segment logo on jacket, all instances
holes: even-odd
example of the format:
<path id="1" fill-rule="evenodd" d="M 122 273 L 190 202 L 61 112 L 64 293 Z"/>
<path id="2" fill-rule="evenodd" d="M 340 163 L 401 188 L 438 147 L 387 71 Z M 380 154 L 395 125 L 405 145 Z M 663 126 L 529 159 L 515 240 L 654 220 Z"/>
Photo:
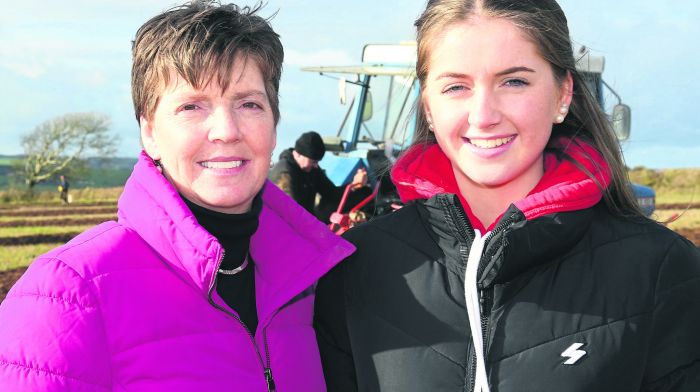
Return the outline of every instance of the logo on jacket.
<path id="1" fill-rule="evenodd" d="M 581 358 L 586 355 L 586 351 L 582 350 L 578 350 L 584 345 L 581 343 L 575 343 L 570 346 L 563 352 L 561 353 L 561 357 L 569 358 L 563 363 L 566 365 L 572 365 L 576 363 Z"/>

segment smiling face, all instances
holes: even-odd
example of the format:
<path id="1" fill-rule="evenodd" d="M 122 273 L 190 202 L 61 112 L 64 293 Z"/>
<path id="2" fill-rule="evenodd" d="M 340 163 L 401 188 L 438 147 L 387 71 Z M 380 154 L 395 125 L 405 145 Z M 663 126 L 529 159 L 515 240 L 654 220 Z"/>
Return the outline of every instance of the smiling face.
<path id="1" fill-rule="evenodd" d="M 225 92 L 216 82 L 216 78 L 200 90 L 194 88 L 174 73 L 161 94 L 152 119 L 141 118 L 141 133 L 145 151 L 155 160 L 160 160 L 165 176 L 185 198 L 205 208 L 224 213 L 242 213 L 248 211 L 255 196 L 264 185 L 276 139 L 274 118 L 261 72 L 254 60 L 244 61 L 236 60 L 232 68 L 231 82 Z"/>
<path id="2" fill-rule="evenodd" d="M 503 19 L 475 16 L 465 21 L 450 25 L 435 40 L 429 56 L 429 69 L 425 82 L 422 96 L 427 119 L 432 125 L 438 144 L 450 160 L 461 191 L 483 188 L 502 189 L 517 198 L 522 197 L 537 184 L 543 173 L 543 151 L 550 137 L 553 125 L 562 105 L 568 105 L 571 99 L 572 83 L 569 75 L 562 84 L 556 81 L 550 65 L 539 53 L 536 46 L 512 23 Z"/>

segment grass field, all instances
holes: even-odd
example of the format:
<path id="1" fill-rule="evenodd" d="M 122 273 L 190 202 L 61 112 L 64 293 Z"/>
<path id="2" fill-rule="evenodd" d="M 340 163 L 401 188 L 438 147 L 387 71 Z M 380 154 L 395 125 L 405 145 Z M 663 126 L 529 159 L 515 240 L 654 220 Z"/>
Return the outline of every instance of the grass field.
<path id="1" fill-rule="evenodd" d="M 2 216 L 2 211 L 0 211 L 0 224 L 5 223 L 26 222 L 26 225 L 30 225 L 34 223 L 47 220 L 47 217 L 42 215 L 25 217 L 19 216 L 12 216 L 8 217 L 6 216 Z M 116 214 L 112 213 L 108 213 L 106 214 L 91 214 L 87 217 L 92 218 L 99 220 L 110 220 L 115 218 Z M 68 221 L 73 220 L 85 219 L 86 215 L 83 213 L 79 214 L 61 215 L 60 219 Z M 50 219 L 55 219 L 51 217 Z"/>
<path id="2" fill-rule="evenodd" d="M 87 188 L 71 191 L 75 203 L 68 205 L 63 204 L 55 190 L 51 189 L 36 192 L 30 199 L 20 190 L 10 190 L 0 191 L 0 240 L 3 244 L 0 248 L 0 272 L 28 266 L 37 256 L 63 244 L 66 241 L 43 243 L 51 240 L 52 236 L 64 236 L 68 233 L 79 233 L 103 221 L 114 220 L 116 216 L 116 202 L 123 188 L 116 188 Z M 30 243 L 34 239 L 41 243 Z"/>
<path id="3" fill-rule="evenodd" d="M 689 209 L 687 210 L 675 209 L 669 210 L 657 210 L 654 219 L 661 222 L 665 222 L 671 219 L 675 219 L 666 225 L 673 230 L 686 229 L 696 229 L 700 228 L 700 209 Z"/>
<path id="4" fill-rule="evenodd" d="M 67 226 L 35 226 L 13 227 L 0 227 L 0 237 L 5 238 L 12 238 L 30 235 L 46 235 L 81 232 L 94 225 L 69 225 Z"/>
<path id="5" fill-rule="evenodd" d="M 58 206 L 62 205 L 59 194 L 53 186 L 51 189 L 39 190 L 29 195 L 25 189 L 8 189 L 0 191 L 0 208 L 5 207 L 10 207 L 16 205 L 34 205 L 43 207 L 50 206 Z M 123 188 L 121 187 L 113 187 L 111 188 L 84 188 L 71 190 L 70 194 L 73 199 L 73 203 L 77 205 L 101 202 L 107 202 L 115 204 L 119 197 Z"/>
<path id="6" fill-rule="evenodd" d="M 116 212 L 116 203 L 123 188 L 89 188 L 72 190 L 74 203 L 66 206 L 61 202 L 55 189 L 51 187 L 38 191 L 30 197 L 22 190 L 8 190 L 0 191 L 0 241 L 4 240 L 7 245 L 0 246 L 0 278 L 5 270 L 7 276 L 17 276 L 22 271 L 16 269 L 28 266 L 34 258 L 64 243 L 60 242 L 15 244 L 14 240 L 18 238 L 42 237 L 40 242 L 55 241 L 52 236 L 81 232 L 101 221 L 114 219 Z M 658 209 L 652 218 L 662 223 L 672 217 L 677 218 L 667 225 L 672 229 L 681 232 L 700 246 L 700 169 L 656 171 L 641 168 L 629 172 L 633 181 L 653 187 L 656 191 L 656 206 L 673 205 L 673 208 Z M 11 283 L 4 283 L 0 279 L 0 295 L 9 288 L 3 286 Z M 691 209 L 678 208 L 687 205 L 692 205 Z M 21 226 L 12 222 L 21 222 Z"/>
<path id="7" fill-rule="evenodd" d="M 48 243 L 46 244 L 14 245 L 10 246 L 4 246 L 0 247 L 0 271 L 5 271 L 27 266 L 38 256 L 47 252 L 52 249 L 62 245 L 61 243 Z"/>

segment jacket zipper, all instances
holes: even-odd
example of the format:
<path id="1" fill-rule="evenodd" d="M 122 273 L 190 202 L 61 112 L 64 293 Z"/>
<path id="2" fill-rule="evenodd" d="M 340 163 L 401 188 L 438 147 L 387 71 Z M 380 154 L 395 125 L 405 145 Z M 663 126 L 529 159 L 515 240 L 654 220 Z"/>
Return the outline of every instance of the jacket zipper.
<path id="1" fill-rule="evenodd" d="M 454 200 L 450 203 L 444 198 L 443 205 L 449 215 L 456 226 L 456 233 L 461 243 L 465 245 L 460 246 L 459 252 L 462 260 L 467 261 L 469 252 L 467 251 L 466 244 L 473 243 L 475 236 L 474 231 L 463 209 L 455 205 Z M 474 391 L 476 379 L 476 365 L 477 361 L 475 348 L 471 338 L 468 346 L 467 375 L 468 391 Z"/>
<path id="2" fill-rule="evenodd" d="M 457 234 L 464 240 L 473 242 L 475 238 L 472 227 L 464 211 L 456 206 L 452 203 L 447 203 L 448 209 L 452 212 L 453 220 L 462 227 L 457 227 Z M 480 324 L 483 341 L 483 352 L 485 356 L 489 346 L 488 334 L 490 329 L 489 317 L 480 310 Z M 476 379 L 475 375 L 476 371 L 476 349 L 470 351 L 469 359 L 467 364 L 468 368 L 468 378 L 471 392 L 474 390 Z M 490 233 L 488 239 L 493 238 L 496 235 L 505 230 L 506 227 L 511 224 L 512 219 L 510 217 L 498 223 Z M 477 287 L 479 294 L 479 304 L 481 310 L 486 309 L 490 304 L 490 297 L 483 288 Z M 485 266 L 484 259 L 485 253 L 480 256 L 477 272 L 477 278 L 483 274 Z M 460 257 L 464 260 L 468 260 L 468 254 L 465 247 L 460 247 Z M 488 244 L 488 240 L 484 244 L 484 250 Z"/>
<path id="3" fill-rule="evenodd" d="M 242 321 L 239 317 L 225 308 L 215 303 L 212 298 L 212 292 L 216 285 L 216 281 L 218 270 L 225 256 L 225 250 L 222 249 L 222 254 L 216 265 L 216 267 L 214 275 L 208 291 L 208 302 L 214 307 L 235 319 L 245 330 L 250 338 L 258 358 L 263 370 L 268 392 L 275 392 L 276 389 L 270 365 L 270 358 L 267 341 L 266 332 L 267 327 L 263 327 L 263 339 L 265 348 L 266 360 L 264 362 L 253 333 L 250 330 Z"/>
<path id="4" fill-rule="evenodd" d="M 490 346 L 490 339 L 486 338 L 490 332 L 490 328 L 489 317 L 481 313 L 481 324 L 484 348 L 483 348 L 485 354 Z M 492 290 L 485 290 L 481 288 L 479 289 L 480 299 L 480 305 L 481 309 L 490 309 L 492 299 L 490 294 Z M 512 222 L 512 218 L 510 217 L 498 223 L 496 226 L 491 232 L 489 238 L 493 238 L 507 228 Z M 485 266 L 483 262 L 484 259 L 482 254 L 478 271 L 476 276 L 480 276 L 483 274 Z M 486 259 L 492 257 L 490 253 Z"/>

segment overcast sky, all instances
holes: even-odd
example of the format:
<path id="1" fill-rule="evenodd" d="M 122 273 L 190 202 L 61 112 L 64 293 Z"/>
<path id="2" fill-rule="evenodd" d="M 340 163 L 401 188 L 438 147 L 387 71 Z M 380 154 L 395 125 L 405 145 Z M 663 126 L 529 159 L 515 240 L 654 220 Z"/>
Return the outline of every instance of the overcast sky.
<path id="1" fill-rule="evenodd" d="M 44 121 L 64 113 L 92 111 L 108 114 L 112 119 L 112 129 L 122 137 L 118 155 L 135 157 L 139 151 L 138 132 L 130 96 L 130 43 L 137 28 L 150 17 L 178 2 L 167 0 L 84 0 L 22 1 L 0 0 L 0 147 L 0 154 L 21 154 L 20 136 Z M 700 69 L 700 54 L 693 41 L 700 36 L 700 2 L 693 0 L 662 2 L 650 0 L 561 0 L 574 40 L 593 49 L 595 53 L 606 56 L 605 79 L 632 108 L 632 137 L 623 145 L 628 165 L 659 168 L 674 167 L 700 167 L 700 139 L 697 103 L 700 98 L 697 74 Z M 327 0 L 270 0 L 262 12 L 263 17 L 279 11 L 271 23 L 281 37 L 285 50 L 284 71 L 280 90 L 282 119 L 278 128 L 278 151 L 291 145 L 301 132 L 312 129 L 324 134 L 335 134 L 345 108 L 337 105 L 337 81 L 298 70 L 301 65 L 348 65 L 358 62 L 362 46 L 368 42 L 388 43 L 414 39 L 413 22 L 424 6 L 425 0 L 355 0 L 341 8 Z"/>

